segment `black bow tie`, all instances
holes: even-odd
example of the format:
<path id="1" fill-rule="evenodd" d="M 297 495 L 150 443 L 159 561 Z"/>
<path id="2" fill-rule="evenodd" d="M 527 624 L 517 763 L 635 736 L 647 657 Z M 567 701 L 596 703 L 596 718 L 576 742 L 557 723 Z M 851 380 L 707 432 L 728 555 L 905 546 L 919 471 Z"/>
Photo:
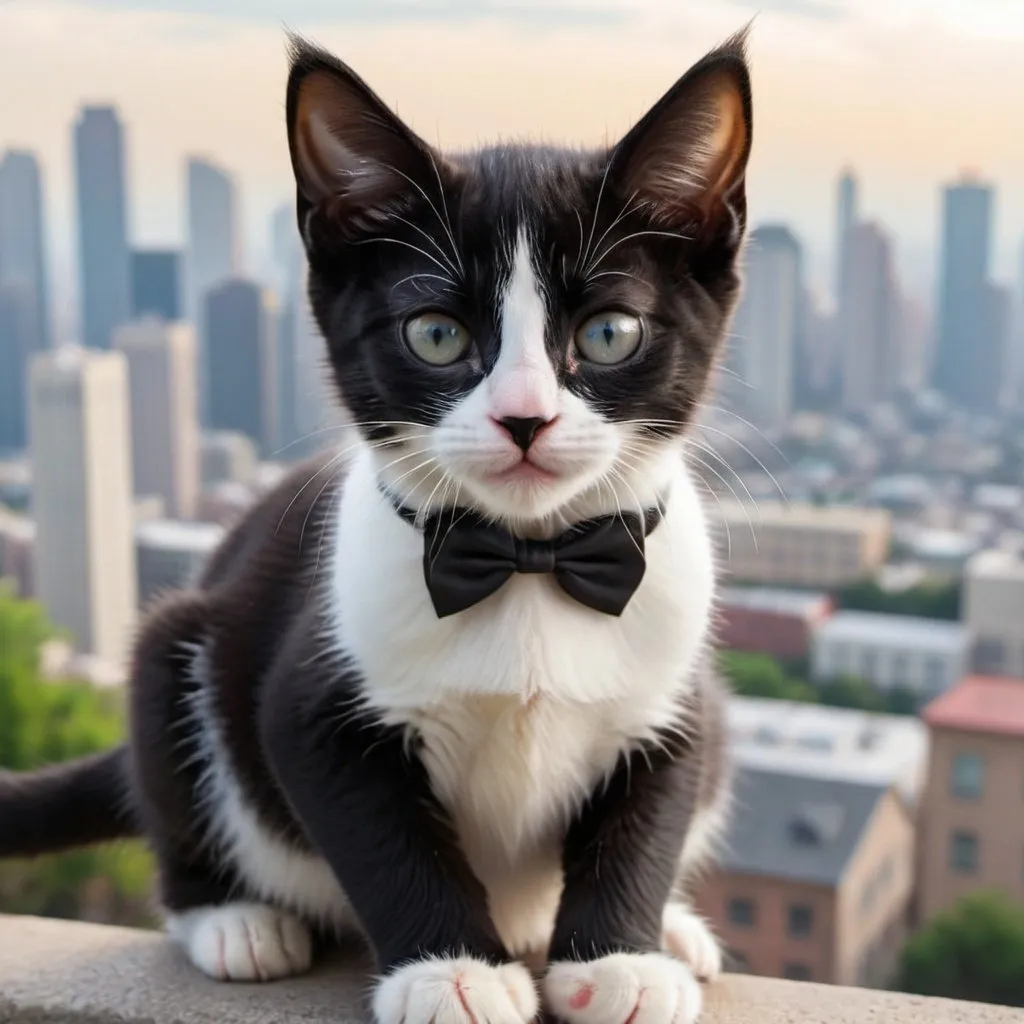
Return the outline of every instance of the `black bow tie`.
<path id="1" fill-rule="evenodd" d="M 471 607 L 499 589 L 515 573 L 550 573 L 565 592 L 586 606 L 609 615 L 620 616 L 642 580 L 645 572 L 645 539 L 663 518 L 662 507 L 647 510 L 644 519 L 630 513 L 607 515 L 584 521 L 548 541 L 516 537 L 506 529 L 467 509 L 446 509 L 429 517 L 423 525 L 424 541 L 423 565 L 425 581 L 438 617 L 442 619 Z M 398 514 L 416 526 L 416 513 L 393 501 Z"/>

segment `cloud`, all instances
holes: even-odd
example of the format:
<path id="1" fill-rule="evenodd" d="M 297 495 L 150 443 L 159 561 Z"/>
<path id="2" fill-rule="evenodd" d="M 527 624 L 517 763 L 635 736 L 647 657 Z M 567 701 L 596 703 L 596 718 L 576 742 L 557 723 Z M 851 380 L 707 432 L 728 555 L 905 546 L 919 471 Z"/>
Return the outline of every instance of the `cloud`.
<path id="1" fill-rule="evenodd" d="M 401 23 L 457 23 L 465 25 L 482 21 L 509 22 L 539 28 L 578 25 L 611 26 L 633 20 L 630 3 L 613 0 L 604 3 L 568 2 L 554 3 L 530 2 L 526 0 L 301 0 L 285 5 L 279 0 L 173 0 L 86 0 L 86 4 L 95 8 L 146 10 L 280 23 L 358 24 Z"/>
<path id="2" fill-rule="evenodd" d="M 843 0 L 728 0 L 731 4 L 761 12 L 776 12 L 820 21 L 833 22 L 844 20 L 852 14 L 849 5 Z"/>

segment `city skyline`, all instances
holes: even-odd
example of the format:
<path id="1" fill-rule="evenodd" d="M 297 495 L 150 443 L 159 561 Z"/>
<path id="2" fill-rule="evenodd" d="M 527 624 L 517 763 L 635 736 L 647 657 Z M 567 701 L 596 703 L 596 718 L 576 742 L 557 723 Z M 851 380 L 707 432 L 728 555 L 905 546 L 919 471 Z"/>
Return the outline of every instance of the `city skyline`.
<path id="1" fill-rule="evenodd" d="M 1018 286 L 1024 225 L 1024 156 L 1008 127 L 1019 121 L 1024 72 L 1012 55 L 1024 35 L 1024 18 L 996 0 L 925 5 L 913 0 L 879 6 L 852 2 L 797 3 L 768 0 L 755 22 L 751 40 L 758 127 L 750 179 L 752 223 L 786 221 L 802 240 L 815 290 L 825 292 L 831 276 L 833 179 L 848 162 L 858 171 L 864 216 L 884 224 L 894 237 L 896 265 L 909 291 L 930 301 L 939 267 L 940 189 L 973 164 L 997 190 L 994 276 Z M 59 305 L 68 306 L 72 233 L 68 131 L 80 104 L 112 102 L 126 124 L 130 191 L 130 242 L 141 248 L 181 246 L 185 228 L 184 161 L 189 153 L 204 156 L 232 171 L 241 183 L 247 269 L 261 270 L 269 251 L 269 212 L 291 192 L 281 114 L 285 67 L 283 30 L 268 4 L 245 5 L 252 15 L 229 16 L 230 5 L 197 2 L 170 11 L 170 5 L 56 4 L 15 0 L 0 7 L 0 84 L 20 78 L 19 66 L 60 56 L 63 73 L 7 119 L 1 146 L 31 147 L 43 160 L 50 208 L 49 227 Z M 289 23 L 335 49 L 428 138 L 458 147 L 501 135 L 596 142 L 621 130 L 701 52 L 747 21 L 756 7 L 737 1 L 689 4 L 684 17 L 657 0 L 626 7 L 609 1 L 558 5 L 541 20 L 527 3 L 510 7 L 482 4 L 471 18 L 465 5 L 451 1 L 428 6 L 388 3 L 371 16 L 367 4 L 304 3 L 288 10 Z M 431 54 L 456 55 L 458 73 L 432 74 Z M 570 43 L 589 54 L 581 76 L 564 60 Z M 922 55 L 907 48 L 913 37 Z"/>

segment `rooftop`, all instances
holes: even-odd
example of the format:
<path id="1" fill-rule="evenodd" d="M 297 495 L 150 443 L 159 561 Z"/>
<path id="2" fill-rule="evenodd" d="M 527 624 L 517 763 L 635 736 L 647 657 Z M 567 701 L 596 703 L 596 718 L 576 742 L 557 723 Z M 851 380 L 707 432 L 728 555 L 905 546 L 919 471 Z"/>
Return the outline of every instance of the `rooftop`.
<path id="1" fill-rule="evenodd" d="M 266 984 L 222 984 L 200 977 L 165 939 L 156 934 L 74 922 L 0 916 L 0 1019 L 35 1024 L 233 1024 L 277 1024 L 282 1021 L 310 1024 L 370 1024 L 365 1008 L 366 964 L 355 958 L 317 968 L 309 977 Z M 921 1024 L 1020 1024 L 1020 1009 L 937 1000 L 892 993 L 729 975 L 709 987 L 701 1024 Z"/>
<path id="2" fill-rule="evenodd" d="M 965 679 L 927 706 L 922 714 L 924 719 L 931 728 L 943 728 L 962 731 L 1024 737 L 1024 679 L 972 676 Z"/>
<path id="3" fill-rule="evenodd" d="M 923 785 L 929 741 L 926 726 L 916 718 L 760 698 L 732 697 L 728 708 L 731 753 L 740 766 L 828 780 L 846 781 L 886 787 L 895 785 L 908 803 L 916 803 Z"/>
<path id="4" fill-rule="evenodd" d="M 1013 551 L 994 549 L 990 549 L 979 553 L 970 560 L 967 570 L 970 577 L 977 578 L 981 577 L 1006 579 L 1024 583 L 1024 559 Z"/>
<path id="5" fill-rule="evenodd" d="M 798 616 L 806 618 L 828 611 L 831 607 L 831 600 L 827 594 L 767 587 L 724 587 L 720 594 L 720 604 L 724 607 L 740 607 L 753 610 Z"/>
<path id="6" fill-rule="evenodd" d="M 217 524 L 163 519 L 145 522 L 137 526 L 135 533 L 136 541 L 145 546 L 167 550 L 205 553 L 212 552 L 223 538 L 225 531 L 223 526 Z"/>
<path id="7" fill-rule="evenodd" d="M 891 521 L 891 515 L 884 509 L 843 506 L 819 506 L 807 504 L 789 504 L 767 501 L 758 503 L 757 512 L 752 515 L 745 505 L 724 498 L 721 502 L 721 515 L 730 522 L 737 521 L 746 526 L 752 519 L 755 530 L 775 526 L 798 527 L 802 529 L 835 529 L 858 530 L 888 527 Z"/>
<path id="8" fill-rule="evenodd" d="M 831 887 L 839 883 L 880 801 L 889 790 L 888 786 L 844 780 L 817 778 L 771 770 L 741 768 L 737 775 L 734 813 L 719 863 L 726 871 Z"/>
<path id="9" fill-rule="evenodd" d="M 957 653 L 963 650 L 968 641 L 968 630 L 958 622 L 880 613 L 842 610 L 836 613 L 817 627 L 816 636 L 830 641 L 897 646 L 919 651 Z"/>

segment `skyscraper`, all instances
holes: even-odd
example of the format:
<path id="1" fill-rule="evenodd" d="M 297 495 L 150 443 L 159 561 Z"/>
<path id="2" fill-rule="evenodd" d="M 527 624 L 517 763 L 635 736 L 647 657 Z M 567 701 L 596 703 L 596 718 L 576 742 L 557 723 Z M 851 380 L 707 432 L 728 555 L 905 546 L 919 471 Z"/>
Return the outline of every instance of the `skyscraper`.
<path id="1" fill-rule="evenodd" d="M 211 290 L 205 299 L 207 400 L 208 426 L 216 430 L 236 430 L 252 438 L 266 455 L 276 449 L 278 416 L 278 365 L 276 304 L 271 294 L 254 282 L 243 279 L 229 279 Z"/>
<path id="2" fill-rule="evenodd" d="M 30 430 L 33 471 L 33 513 L 37 526 L 35 577 L 36 593 L 57 625 L 70 631 L 79 650 L 122 665 L 130 643 L 136 608 L 136 577 L 133 520 L 127 366 L 123 354 L 67 347 L 34 356 L 30 370 Z"/>
<path id="3" fill-rule="evenodd" d="M 874 404 L 890 396 L 901 385 L 902 373 L 899 326 L 901 299 L 895 276 L 889 238 L 877 224 L 866 222 L 852 226 L 847 239 L 847 279 L 838 316 L 837 329 L 841 367 L 841 399 L 843 409 L 850 412 L 864 411 Z"/>
<path id="4" fill-rule="evenodd" d="M 988 328 L 993 322 L 988 280 L 992 237 L 993 193 L 991 188 L 965 176 L 960 182 L 945 189 L 943 193 L 942 248 L 938 298 L 938 331 L 932 374 L 933 386 L 955 404 L 966 408 L 983 410 L 995 401 L 995 396 L 987 393 L 990 385 L 985 383 L 991 376 L 990 368 L 999 358 L 1000 339 L 994 337 Z"/>
<path id="5" fill-rule="evenodd" d="M 737 353 L 734 368 L 740 379 L 737 386 L 728 386 L 733 400 L 756 425 L 769 429 L 778 429 L 785 425 L 793 410 L 793 385 L 803 293 L 800 244 L 787 227 L 778 225 L 761 226 L 751 232 L 747 250 L 744 294 L 735 319 L 734 331 Z"/>
<path id="6" fill-rule="evenodd" d="M 44 196 L 39 166 L 35 155 L 29 152 L 9 150 L 0 161 L 0 287 L 15 286 L 28 291 L 32 317 L 23 329 L 29 332 L 21 337 L 21 346 L 27 352 L 49 347 L 52 342 L 49 282 L 46 255 L 44 205 Z"/>
<path id="7" fill-rule="evenodd" d="M 173 250 L 133 250 L 131 254 L 132 317 L 136 319 L 149 315 L 155 315 L 169 321 L 180 319 L 182 315 L 179 272 L 180 254 Z"/>
<path id="8" fill-rule="evenodd" d="M 29 286 L 20 284 L 0 284 L 0 452 L 25 449 L 27 442 L 27 389 L 28 363 L 34 350 L 31 343 L 34 333 L 36 310 L 33 291 Z"/>
<path id="9" fill-rule="evenodd" d="M 81 287 L 81 330 L 83 343 L 90 348 L 107 349 L 111 347 L 114 330 L 130 318 L 130 282 L 123 130 L 114 107 L 84 107 L 74 131 Z"/>
<path id="10" fill-rule="evenodd" d="M 231 174 L 206 160 L 194 157 L 188 159 L 186 172 L 187 208 L 188 212 L 186 270 L 186 311 L 188 318 L 195 320 L 201 315 L 203 299 L 210 288 L 237 273 L 240 268 L 237 188 Z"/>
<path id="11" fill-rule="evenodd" d="M 134 491 L 137 497 L 157 495 L 163 499 L 166 515 L 171 518 L 188 519 L 195 515 L 199 486 L 199 440 L 196 371 L 196 350 L 194 329 L 184 322 L 169 323 L 156 317 L 147 317 L 122 326 L 115 334 L 115 345 L 127 358 L 129 375 Z"/>
<path id="12" fill-rule="evenodd" d="M 848 236 L 852 228 L 860 220 L 857 181 L 851 169 L 846 168 L 841 175 L 837 186 L 835 274 L 833 297 L 836 310 L 842 305 L 842 294 L 847 275 L 847 262 L 846 252 Z"/>

